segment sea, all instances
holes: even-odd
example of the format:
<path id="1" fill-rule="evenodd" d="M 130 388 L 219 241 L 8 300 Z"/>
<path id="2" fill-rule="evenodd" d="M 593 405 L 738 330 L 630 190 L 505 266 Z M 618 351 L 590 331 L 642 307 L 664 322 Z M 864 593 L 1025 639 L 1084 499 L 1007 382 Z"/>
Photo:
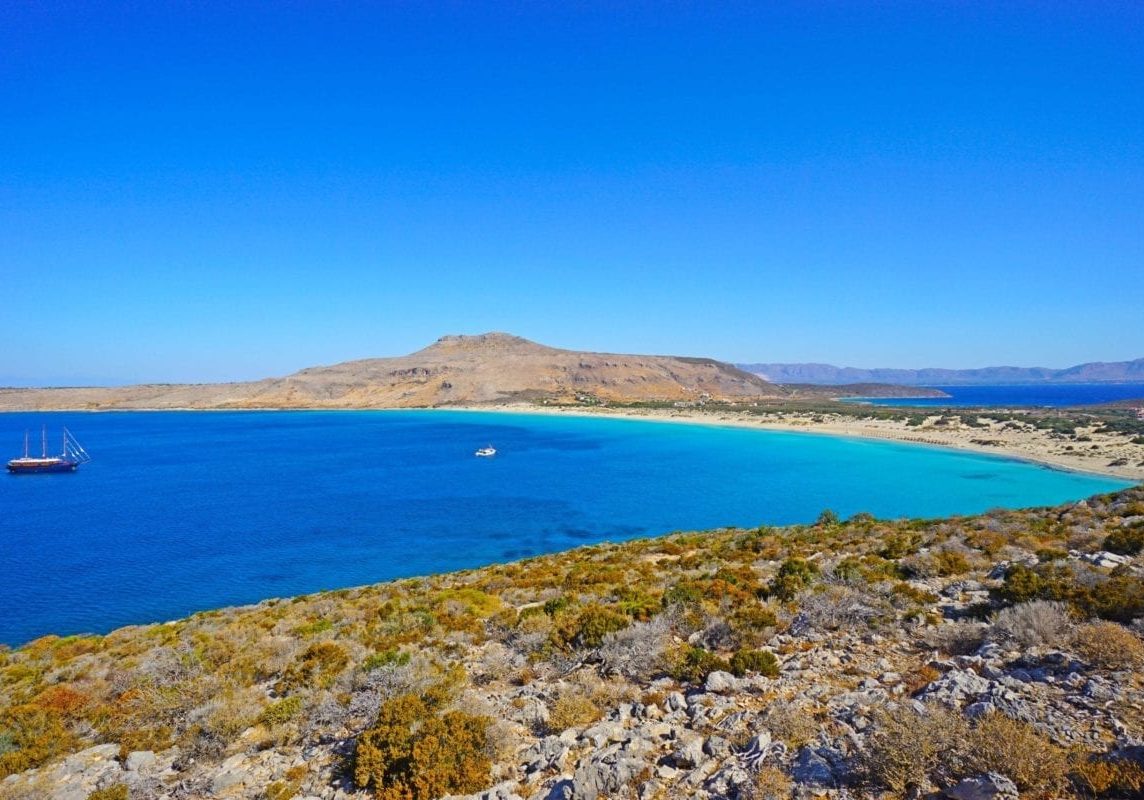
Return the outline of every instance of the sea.
<path id="1" fill-rule="evenodd" d="M 0 609 L 0 641 L 14 646 L 45 634 L 102 633 L 122 625 L 175 619 L 199 610 L 509 561 L 603 541 L 618 541 L 682 530 L 811 522 L 826 507 L 845 517 L 861 511 L 891 518 L 977 513 L 991 508 L 1054 504 L 1127 487 L 1128 482 L 940 448 L 817 435 L 666 422 L 503 413 L 426 410 L 396 411 L 0 413 L 0 442 L 17 456 L 26 429 L 70 430 L 94 457 L 74 474 L 0 475 Z M 488 444 L 498 449 L 494 458 L 476 458 L 473 451 Z"/>
<path id="2" fill-rule="evenodd" d="M 1105 384 L 1056 384 L 951 386 L 947 385 L 928 387 L 942 390 L 950 397 L 944 398 L 885 398 L 852 400 L 856 402 L 893 406 L 949 407 L 1004 407 L 1013 406 L 1062 407 L 1088 405 L 1136 399 L 1141 399 L 1144 406 L 1144 383 Z"/>

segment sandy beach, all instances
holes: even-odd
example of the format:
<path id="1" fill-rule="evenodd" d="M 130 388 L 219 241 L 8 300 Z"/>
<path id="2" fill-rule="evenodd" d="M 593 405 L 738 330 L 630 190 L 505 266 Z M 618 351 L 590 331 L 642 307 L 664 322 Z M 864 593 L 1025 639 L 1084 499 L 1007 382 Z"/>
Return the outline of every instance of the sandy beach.
<path id="1" fill-rule="evenodd" d="M 735 412 L 723 410 L 709 411 L 695 408 L 679 409 L 653 409 L 594 407 L 541 406 L 525 404 L 502 404 L 491 406 L 470 406 L 464 410 L 596 417 L 635 418 L 651 421 L 727 426 L 885 440 L 945 447 L 1019 459 L 1059 468 L 1144 482 L 1144 445 L 1133 444 L 1130 436 L 1097 432 L 1093 429 L 1081 428 L 1077 431 L 1091 441 L 1074 441 L 1053 432 L 1028 425 L 1019 428 L 992 421 L 981 427 L 932 425 L 939 415 L 932 416 L 921 426 L 909 426 L 903 421 L 864 419 L 839 413 L 822 414 L 779 411 L 763 413 Z"/>

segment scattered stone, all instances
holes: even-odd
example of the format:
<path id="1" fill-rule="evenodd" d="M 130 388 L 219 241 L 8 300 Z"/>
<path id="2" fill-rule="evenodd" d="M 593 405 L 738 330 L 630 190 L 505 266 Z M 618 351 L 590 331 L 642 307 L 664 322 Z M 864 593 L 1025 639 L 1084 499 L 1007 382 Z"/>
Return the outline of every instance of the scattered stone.
<path id="1" fill-rule="evenodd" d="M 737 679 L 729 673 L 724 671 L 717 670 L 710 673 L 705 681 L 704 688 L 706 692 L 713 693 L 722 693 L 735 691 L 737 687 Z"/>
<path id="2" fill-rule="evenodd" d="M 945 793 L 950 800 L 1019 800 L 1019 794 L 1013 781 L 1007 777 L 993 772 L 964 779 Z"/>

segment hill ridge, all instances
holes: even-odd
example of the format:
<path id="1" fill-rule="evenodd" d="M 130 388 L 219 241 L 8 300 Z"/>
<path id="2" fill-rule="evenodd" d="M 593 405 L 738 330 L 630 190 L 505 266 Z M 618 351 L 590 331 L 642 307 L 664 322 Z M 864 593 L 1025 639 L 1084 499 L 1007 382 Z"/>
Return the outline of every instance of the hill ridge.
<path id="1" fill-rule="evenodd" d="M 783 397 L 787 391 L 732 365 L 708 358 L 588 352 L 553 348 L 506 332 L 491 332 L 474 335 L 448 335 L 409 355 L 355 360 L 305 368 L 285 376 L 247 382 L 212 384 L 146 384 L 114 388 L 0 389 L 0 409 L 122 408 L 401 408 L 588 399 L 600 402 L 695 402 L 706 399 L 734 400 Z"/>

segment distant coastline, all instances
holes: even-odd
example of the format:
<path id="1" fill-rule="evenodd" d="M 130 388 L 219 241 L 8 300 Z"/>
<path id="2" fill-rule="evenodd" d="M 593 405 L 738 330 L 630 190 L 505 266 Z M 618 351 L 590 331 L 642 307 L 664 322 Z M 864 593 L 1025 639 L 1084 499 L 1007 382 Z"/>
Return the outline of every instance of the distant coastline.
<path id="1" fill-rule="evenodd" d="M 883 440 L 953 449 L 1020 460 L 1062 470 L 1144 482 L 1144 445 L 1092 431 L 1086 434 L 1091 440 L 1086 449 L 1068 450 L 1048 433 L 1035 430 L 983 430 L 976 428 L 911 427 L 903 421 L 861 418 L 857 413 L 849 413 L 844 405 L 826 415 L 816 412 L 778 409 L 760 412 L 719 410 L 709 411 L 698 408 L 660 409 L 605 406 L 581 406 L 503 403 L 484 405 L 432 406 L 424 408 L 292 408 L 270 407 L 218 408 L 99 408 L 0 410 L 0 414 L 145 412 L 225 412 L 312 411 L 316 412 L 432 410 L 615 418 L 807 433 L 862 439 Z M 919 412 L 928 413 L 935 409 L 918 408 Z"/>
<path id="2" fill-rule="evenodd" d="M 1144 482 L 1144 445 L 1124 444 L 1118 441 L 1102 441 L 1086 451 L 1059 452 L 1050 436 L 1031 432 L 1006 431 L 998 434 L 997 444 L 981 444 L 988 439 L 977 429 L 936 430 L 932 428 L 920 430 L 896 421 L 862 419 L 846 415 L 843 408 L 828 421 L 816 421 L 817 414 L 781 411 L 753 414 L 724 411 L 707 412 L 697 409 L 582 408 L 515 404 L 442 409 L 510 413 L 603 417 L 770 430 L 864 439 L 887 440 L 908 444 L 940 447 L 1014 459 L 1062 470 Z M 1125 457 L 1126 452 L 1136 456 L 1123 466 L 1112 466 L 1107 463 Z"/>

